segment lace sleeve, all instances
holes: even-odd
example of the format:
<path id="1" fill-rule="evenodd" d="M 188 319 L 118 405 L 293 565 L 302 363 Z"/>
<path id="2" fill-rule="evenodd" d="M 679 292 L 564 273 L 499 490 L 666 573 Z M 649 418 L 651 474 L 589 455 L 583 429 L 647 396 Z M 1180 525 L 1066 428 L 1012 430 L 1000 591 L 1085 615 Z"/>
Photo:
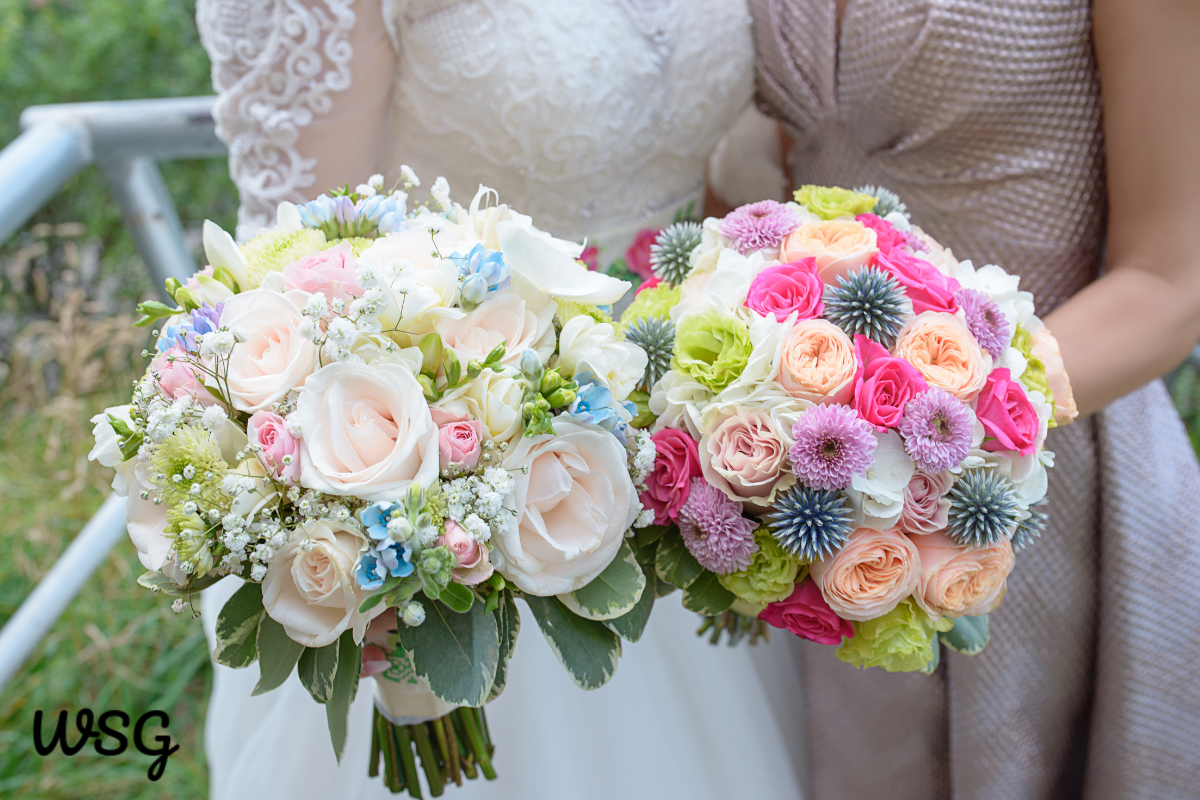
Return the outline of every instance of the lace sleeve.
<path id="1" fill-rule="evenodd" d="M 307 200 L 336 184 L 361 182 L 376 170 L 397 58 L 384 24 L 380 0 L 198 0 L 197 19 L 201 40 L 211 59 L 213 84 L 219 96 L 214 111 L 218 134 L 230 149 L 230 172 L 240 194 L 238 238 L 243 241 L 271 222 L 278 202 Z"/>

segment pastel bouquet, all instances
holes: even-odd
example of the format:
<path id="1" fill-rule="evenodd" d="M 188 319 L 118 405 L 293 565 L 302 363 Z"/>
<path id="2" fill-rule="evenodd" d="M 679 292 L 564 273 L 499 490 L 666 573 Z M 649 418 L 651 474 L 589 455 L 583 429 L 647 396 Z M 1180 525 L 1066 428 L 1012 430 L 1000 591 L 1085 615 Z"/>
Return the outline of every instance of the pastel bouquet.
<path id="1" fill-rule="evenodd" d="M 683 589 L 683 605 L 706 616 L 701 633 L 755 641 L 773 626 L 836 649 L 839 658 L 858 667 L 931 671 L 939 663 L 939 641 L 962 652 L 979 652 L 988 639 L 987 614 L 1000 605 L 1016 555 L 1044 530 L 1047 472 L 1054 455 L 1044 449 L 1048 428 L 1071 421 L 1076 412 L 1056 342 L 1035 314 L 1032 295 L 1019 290 L 1019 279 L 994 264 L 975 269 L 912 224 L 900 198 L 884 189 L 803 186 L 787 204 L 766 200 L 738 208 L 723 219 L 676 223 L 659 233 L 651 253 L 656 277 L 644 284 L 620 321 L 627 341 L 638 342 L 649 356 L 642 418 L 651 421 L 658 455 L 641 497 L 655 518 L 633 538 L 636 559 L 655 565 L 656 579 Z"/>
<path id="2" fill-rule="evenodd" d="M 375 711 L 370 768 L 392 790 L 420 796 L 420 774 L 433 794 L 480 773 L 493 779 L 493 742 L 481 707 L 502 692 L 520 621 L 514 599 L 521 597 L 571 676 L 582 688 L 597 688 L 613 675 L 623 639 L 637 640 L 649 615 L 648 578 L 626 537 L 635 521 L 654 517 L 639 500 L 656 454 L 650 434 L 630 426 L 637 409 L 626 397 L 643 381 L 648 356 L 613 325 L 607 310 L 630 286 L 577 262 L 582 246 L 550 237 L 481 186 L 468 209 L 450 201 L 445 179 L 434 182 L 431 199 L 408 210 L 408 191 L 384 192 L 380 176 L 367 183 L 278 209 L 278 225 L 241 246 L 211 222 L 204 227 L 207 266 L 186 282 L 167 285 L 176 305 L 144 303 L 142 325 L 156 325 L 156 352 L 130 403 L 96 416 L 94 458 L 118 471 L 113 488 L 128 493 L 127 527 L 147 572 L 138 583 L 176 598 L 175 611 L 190 607 L 194 593 L 230 575 L 245 581 L 219 613 L 214 659 L 233 668 L 259 663 L 258 693 L 276 688 L 294 672 L 316 702 L 325 704 L 332 742 L 340 760 L 345 745 L 348 710 L 362 675 L 375 677 Z M 406 191 L 420 184 L 406 167 Z"/>

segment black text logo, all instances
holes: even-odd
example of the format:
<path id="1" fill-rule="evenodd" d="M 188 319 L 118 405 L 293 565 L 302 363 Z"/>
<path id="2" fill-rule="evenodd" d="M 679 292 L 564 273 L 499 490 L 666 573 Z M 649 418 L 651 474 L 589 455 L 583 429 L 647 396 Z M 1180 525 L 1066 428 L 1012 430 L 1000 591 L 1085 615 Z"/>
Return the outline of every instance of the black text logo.
<path id="1" fill-rule="evenodd" d="M 121 728 L 128 728 L 130 721 L 129 715 L 120 710 L 107 710 L 96 719 L 92 710 L 84 708 L 76 714 L 75 726 L 79 734 L 79 740 L 72 746 L 68 741 L 68 711 L 59 711 L 57 723 L 47 745 L 42 731 L 43 711 L 35 711 L 33 734 L 36 751 L 42 756 L 48 755 L 61 746 L 62 753 L 69 756 L 75 755 L 94 737 L 94 751 L 103 756 L 111 756 L 123 753 L 128 747 L 129 739 L 123 731 L 112 724 L 115 719 Z M 144 755 L 157 756 L 146 773 L 150 781 L 157 781 L 162 777 L 169 756 L 179 749 L 179 745 L 172 746 L 170 737 L 165 735 L 155 736 L 153 740 L 158 746 L 154 748 L 148 746 L 145 734 L 147 723 L 152 719 L 159 719 L 164 732 L 169 724 L 167 712 L 152 710 L 141 715 L 134 726 L 132 737 L 135 748 Z M 105 736 L 115 741 L 110 745 L 105 743 Z M 93 721 L 98 726 L 93 731 Z"/>

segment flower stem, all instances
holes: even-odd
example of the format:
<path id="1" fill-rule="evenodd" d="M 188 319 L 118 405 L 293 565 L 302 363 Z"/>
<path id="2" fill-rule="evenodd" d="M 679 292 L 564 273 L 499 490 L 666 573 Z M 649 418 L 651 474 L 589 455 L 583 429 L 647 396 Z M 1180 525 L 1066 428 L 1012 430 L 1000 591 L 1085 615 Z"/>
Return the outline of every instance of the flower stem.
<path id="1" fill-rule="evenodd" d="M 392 726 L 393 738 L 397 739 L 397 744 L 401 761 L 403 765 L 403 777 L 410 796 L 419 800 L 422 796 L 418 778 L 416 765 L 412 749 L 412 739 L 408 726 Z"/>
<path id="2" fill-rule="evenodd" d="M 474 754 L 485 777 L 490 780 L 495 779 L 496 775 L 490 760 L 490 754 L 475 715 L 478 710 L 464 707 L 458 710 L 459 717 L 463 723 Z"/>
<path id="3" fill-rule="evenodd" d="M 434 752 L 425 722 L 409 726 L 419 756 L 421 760 L 421 766 L 426 776 L 432 796 L 437 797 L 443 793 L 444 784 L 439 761 Z"/>

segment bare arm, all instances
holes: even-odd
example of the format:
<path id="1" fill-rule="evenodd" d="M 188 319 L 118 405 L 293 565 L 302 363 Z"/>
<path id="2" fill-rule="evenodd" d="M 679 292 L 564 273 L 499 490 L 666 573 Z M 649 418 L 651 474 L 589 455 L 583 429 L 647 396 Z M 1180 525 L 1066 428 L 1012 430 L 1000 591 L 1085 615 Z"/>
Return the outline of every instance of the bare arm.
<path id="1" fill-rule="evenodd" d="M 1047 317 L 1046 324 L 1058 339 L 1081 414 L 1089 414 L 1177 366 L 1200 339 L 1200 76 L 1200 4 L 1190 0 L 1094 0 L 1094 36 L 1103 94 L 1109 201 L 1108 272 Z"/>

